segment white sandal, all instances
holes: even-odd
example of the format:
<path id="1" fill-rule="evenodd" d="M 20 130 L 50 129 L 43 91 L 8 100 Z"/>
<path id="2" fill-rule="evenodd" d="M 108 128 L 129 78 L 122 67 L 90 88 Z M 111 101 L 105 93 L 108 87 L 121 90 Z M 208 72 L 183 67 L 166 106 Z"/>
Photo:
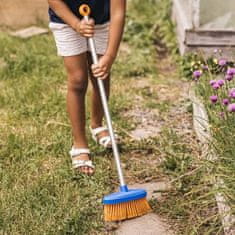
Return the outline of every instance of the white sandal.
<path id="1" fill-rule="evenodd" d="M 100 132 L 108 131 L 108 129 L 105 125 L 104 127 L 100 127 L 92 129 L 90 126 L 90 130 L 92 135 L 93 140 L 97 143 L 98 143 L 105 148 L 112 148 L 111 139 L 112 138 L 108 135 L 109 136 L 104 136 L 100 138 L 98 138 L 98 134 L 102 133 Z M 120 141 L 120 139 L 118 135 L 116 133 L 115 136 L 117 143 L 121 142 Z"/>
<path id="2" fill-rule="evenodd" d="M 71 151 L 69 152 L 71 157 L 72 163 L 72 168 L 77 170 L 78 169 L 82 167 L 88 167 L 92 169 L 96 168 L 93 166 L 95 165 L 93 165 L 91 160 L 80 160 L 73 158 L 76 157 L 82 154 L 87 154 L 89 155 L 90 153 L 89 149 L 83 148 L 85 149 L 81 148 L 76 148 L 72 147 Z"/>

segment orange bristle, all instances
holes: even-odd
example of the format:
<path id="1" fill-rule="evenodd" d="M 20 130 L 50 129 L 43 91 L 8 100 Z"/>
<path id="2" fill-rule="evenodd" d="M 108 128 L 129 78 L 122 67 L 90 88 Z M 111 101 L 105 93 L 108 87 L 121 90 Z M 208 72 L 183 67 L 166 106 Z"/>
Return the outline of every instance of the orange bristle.
<path id="1" fill-rule="evenodd" d="M 145 197 L 141 199 L 132 201 L 118 204 L 108 205 L 104 205 L 104 220 L 108 222 L 109 221 L 119 221 L 136 217 L 141 216 L 148 213 L 151 209 Z"/>

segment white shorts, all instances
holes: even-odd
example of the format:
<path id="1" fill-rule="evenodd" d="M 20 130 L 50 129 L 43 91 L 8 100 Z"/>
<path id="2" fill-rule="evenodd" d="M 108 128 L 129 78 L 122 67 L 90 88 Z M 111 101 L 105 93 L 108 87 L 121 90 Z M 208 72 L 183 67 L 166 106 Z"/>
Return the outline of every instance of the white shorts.
<path id="1" fill-rule="evenodd" d="M 56 23 L 50 22 L 49 27 L 53 33 L 55 40 L 57 48 L 57 52 L 59 56 L 64 56 L 62 57 L 70 56 L 79 55 L 88 51 L 89 51 L 88 43 L 86 38 L 82 36 L 73 29 L 68 25 L 66 24 Z M 106 51 L 108 43 L 109 31 L 109 22 L 104 24 L 95 26 L 94 40 L 95 42 L 97 54 L 102 55 L 104 55 Z"/>

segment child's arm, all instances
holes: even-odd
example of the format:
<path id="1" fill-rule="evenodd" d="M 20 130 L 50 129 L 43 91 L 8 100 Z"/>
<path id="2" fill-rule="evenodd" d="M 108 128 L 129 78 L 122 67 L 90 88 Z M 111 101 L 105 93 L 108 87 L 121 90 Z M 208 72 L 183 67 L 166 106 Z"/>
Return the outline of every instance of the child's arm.
<path id="1" fill-rule="evenodd" d="M 110 22 L 109 39 L 108 46 L 106 52 L 104 56 L 100 58 L 99 63 L 98 65 L 93 65 L 92 68 L 94 76 L 97 77 L 104 79 L 108 77 L 111 67 L 117 55 L 123 32 L 125 20 L 126 2 L 126 0 L 111 0 L 111 13 L 110 11 L 111 18 Z"/>
<path id="2" fill-rule="evenodd" d="M 79 20 L 77 16 L 75 16 L 72 12 L 67 6 L 64 2 L 63 0 L 48 0 L 48 3 L 51 8 L 63 21 L 69 25 L 75 30 L 83 35 L 83 36 L 88 37 L 92 37 L 94 33 L 94 22 L 91 18 L 89 21 L 89 22 L 83 20 Z"/>
<path id="3" fill-rule="evenodd" d="M 106 53 L 106 55 L 116 58 L 118 50 L 122 37 L 124 27 L 125 19 L 126 4 L 126 0 L 111 0 L 111 10 L 110 14 L 111 18 L 110 23 L 109 40 L 108 47 Z"/>

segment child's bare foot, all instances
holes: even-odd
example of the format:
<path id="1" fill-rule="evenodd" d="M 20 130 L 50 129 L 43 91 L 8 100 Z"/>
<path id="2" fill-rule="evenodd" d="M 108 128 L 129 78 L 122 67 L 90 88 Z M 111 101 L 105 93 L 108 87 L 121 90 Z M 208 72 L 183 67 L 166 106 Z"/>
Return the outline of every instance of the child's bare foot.
<path id="1" fill-rule="evenodd" d="M 71 155 L 73 169 L 78 170 L 78 171 L 87 175 L 92 175 L 94 172 L 94 167 L 91 160 L 90 159 L 89 155 L 90 153 L 89 149 L 74 148 L 74 146 L 70 152 L 70 156 Z"/>

